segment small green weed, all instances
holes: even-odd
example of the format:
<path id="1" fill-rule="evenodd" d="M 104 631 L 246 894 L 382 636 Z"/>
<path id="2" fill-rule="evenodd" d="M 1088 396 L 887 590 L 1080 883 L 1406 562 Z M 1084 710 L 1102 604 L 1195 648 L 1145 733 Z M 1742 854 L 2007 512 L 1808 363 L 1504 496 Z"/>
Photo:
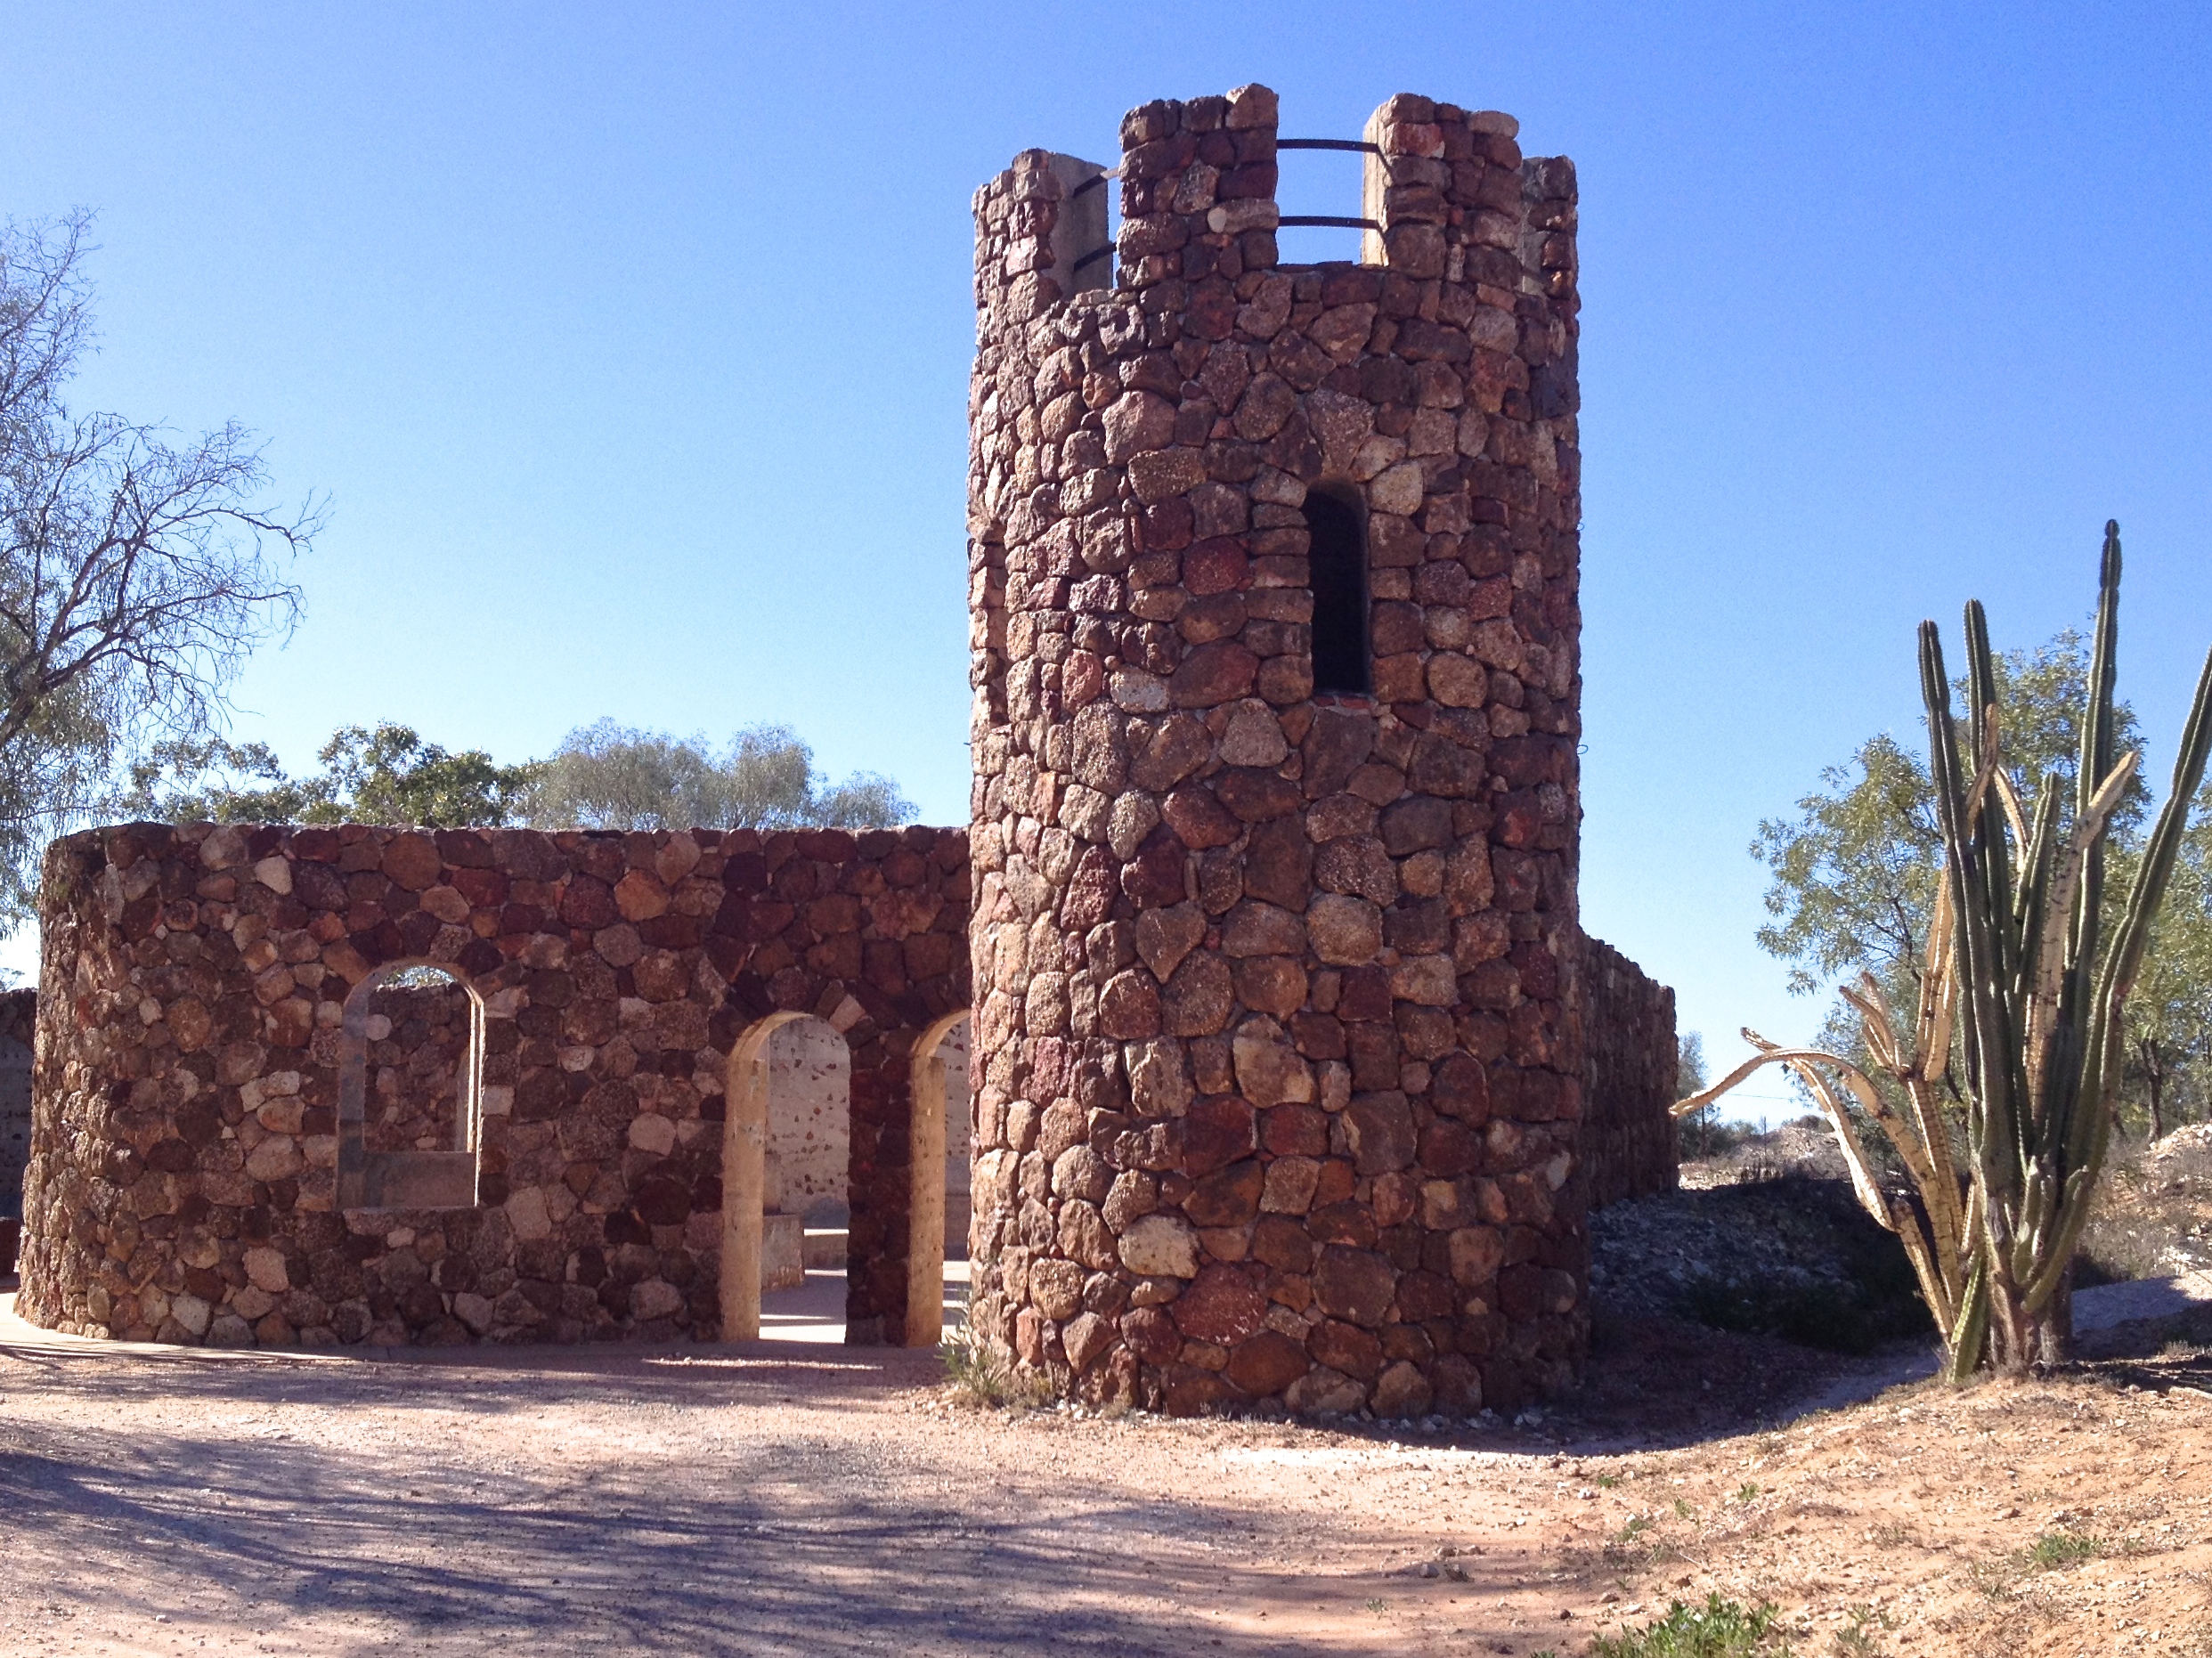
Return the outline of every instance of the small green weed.
<path id="1" fill-rule="evenodd" d="M 1630 1518 L 1613 1540 L 1614 1547 L 1623 1547 L 1632 1544 L 1645 1532 L 1652 1529 L 1655 1523 L 1648 1517 L 1644 1516 L 1636 1516 Z"/>
<path id="2" fill-rule="evenodd" d="M 974 1328 L 964 1324 L 945 1335 L 939 1349 L 939 1359 L 957 1402 L 978 1408 L 994 1409 L 1033 1406 L 1042 1401 L 1041 1383 L 1021 1377 Z"/>
<path id="3" fill-rule="evenodd" d="M 1740 1504 L 1748 1505 L 1762 1494 L 1761 1488 L 1754 1483 L 1746 1481 L 1735 1494 L 1735 1500 Z"/>
<path id="4" fill-rule="evenodd" d="M 1894 1627 L 1888 1616 L 1867 1605 L 1860 1604 L 1846 1608 L 1846 1626 L 1835 1632 L 1834 1638 L 1836 1658 L 1878 1658 L 1879 1651 L 1869 1628 L 1887 1630 Z"/>
<path id="5" fill-rule="evenodd" d="M 1716 1591 L 1701 1607 L 1672 1601 L 1664 1618 L 1640 1630 L 1631 1630 L 1618 1637 L 1598 1636 L 1591 1650 L 1592 1658 L 1786 1658 L 1790 1649 L 1777 1630 L 1777 1609 L 1769 1602 L 1747 1610 L 1739 1603 L 1724 1600 Z"/>
<path id="6" fill-rule="evenodd" d="M 1674 1511 L 1679 1517 L 1687 1520 L 1693 1518 L 1696 1512 L 1695 1508 L 1687 1500 L 1678 1497 L 1673 1503 Z"/>
<path id="7" fill-rule="evenodd" d="M 1381 1597 L 1369 1597 L 1364 1604 L 1368 1613 L 1378 1614 L 1387 1610 L 1387 1604 Z"/>
<path id="8" fill-rule="evenodd" d="M 2019 1579 L 2032 1573 L 2059 1569 L 2112 1550 L 2107 1540 L 2086 1532 L 2057 1531 L 2042 1533 L 2033 1542 L 1996 1561 L 1979 1563 L 1970 1568 L 1975 1586 L 1992 1602 L 2010 1600 Z"/>
<path id="9" fill-rule="evenodd" d="M 1619 1475 L 1600 1473 L 1594 1477 L 1593 1483 L 1600 1489 L 1608 1490 L 1617 1489 L 1621 1483 Z"/>
<path id="10" fill-rule="evenodd" d="M 2104 1540 L 2090 1533 L 2062 1531 L 2042 1533 L 2023 1552 L 2023 1565 L 2032 1570 L 2049 1570 L 2075 1564 L 2105 1552 Z"/>

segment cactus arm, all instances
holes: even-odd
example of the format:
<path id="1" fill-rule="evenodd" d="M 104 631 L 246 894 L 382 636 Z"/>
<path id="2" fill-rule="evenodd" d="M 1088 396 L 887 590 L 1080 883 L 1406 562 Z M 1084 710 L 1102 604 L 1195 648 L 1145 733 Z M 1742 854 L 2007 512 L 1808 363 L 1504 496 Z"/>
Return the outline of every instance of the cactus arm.
<path id="1" fill-rule="evenodd" d="M 1992 967 L 2000 986 L 2007 985 L 2016 972 L 2021 945 L 2007 925 L 2013 915 L 2013 874 L 2010 849 L 2005 838 L 2002 792 L 1994 785 L 1999 774 L 2001 724 L 1996 703 L 1996 673 L 1984 608 L 1977 599 L 1966 605 L 1964 621 L 1969 678 L 1970 752 L 1979 760 L 1979 770 L 1966 806 L 1965 824 L 1978 841 L 1989 908 Z"/>
<path id="2" fill-rule="evenodd" d="M 1742 1034 L 1759 1052 L 1719 1084 L 1677 1104 L 1678 1115 L 1711 1102 L 1768 1064 L 1784 1064 L 1802 1081 L 1827 1118 L 1863 1209 L 1879 1224 L 1899 1237 L 1938 1327 L 1948 1329 L 1955 1320 L 1966 1274 L 1963 1237 L 1956 1227 L 1955 1176 L 1947 1195 L 1935 1183 L 1925 1154 L 1907 1126 L 1888 1106 L 1869 1077 L 1850 1061 L 1823 1050 L 1781 1047 L 1747 1028 Z M 1925 1223 L 1905 1204 L 1892 1202 L 1881 1187 L 1849 1116 L 1828 1078 L 1821 1073 L 1824 1066 L 1835 1071 L 1891 1140 L 1910 1169 L 1928 1215 Z M 1941 1200 L 1948 1195 L 1952 1205 L 1948 1217 Z"/>
<path id="3" fill-rule="evenodd" d="M 1995 775 L 1994 784 L 2016 846 L 2024 849 L 2031 846 L 2031 838 L 2021 798 L 2008 772 L 1999 768 Z"/>
<path id="4" fill-rule="evenodd" d="M 2028 1081 L 2031 1099 L 2044 1109 L 2037 1114 L 2046 1122 L 2054 1101 L 2048 1098 L 2046 1087 L 2050 1037 L 2058 1016 L 2067 967 L 2066 950 L 2068 931 L 2076 920 L 2071 909 L 2073 898 L 2100 846 L 2111 811 L 2116 809 L 2141 757 L 2133 752 L 2124 756 L 2075 819 L 2064 854 L 2051 878 L 2050 896 L 2033 958 L 2035 974 L 2026 1027 L 2028 1037 Z"/>
<path id="5" fill-rule="evenodd" d="M 2016 1131 L 2004 1021 L 1999 1012 L 1986 884 L 1979 879 L 1972 835 L 1968 826 L 1966 792 L 1960 778 L 1956 737 L 1939 631 L 1931 622 L 1923 622 L 1919 633 L 1923 698 L 1929 717 L 1931 771 L 1944 841 L 1956 931 L 1956 958 L 1959 978 L 1967 1075 L 1969 1147 L 1991 1227 L 2004 1225 L 2003 1201 L 2010 1197 L 2018 1164 Z"/>
<path id="6" fill-rule="evenodd" d="M 2076 780 L 2077 816 L 2085 812 L 2112 762 L 2118 591 L 2123 563 L 2117 522 L 2108 520 L 2101 558 L 2099 598 Z M 2102 847 L 2093 847 L 2077 888 L 2057 1022 L 2080 1033 L 2094 1020 L 2097 947 L 2104 870 Z M 2050 1115 L 2058 1123 L 2078 1126 L 2078 1101 L 2086 1075 L 2069 1066 L 2060 1073 Z M 2078 1134 L 2068 1134 L 2070 1145 L 2079 1141 Z"/>
<path id="7" fill-rule="evenodd" d="M 2060 805 L 2057 773 L 2046 773 L 2039 794 L 2019 904 L 2019 928 L 2022 938 L 2038 940 L 2037 949 L 2029 966 L 2033 971 L 2048 968 L 2053 963 L 2046 931 L 2051 914 L 2065 913 L 2065 904 L 2052 907 L 2052 887 L 2058 853 L 2057 825 Z M 2056 1001 L 2043 1002 L 2033 994 L 2033 983 L 2023 1000 L 2022 1040 L 2029 1055 L 2027 1072 L 2033 1098 L 2047 1110 L 2047 1051 Z"/>
<path id="8" fill-rule="evenodd" d="M 2100 1109 L 2118 1080 L 2123 1007 L 2136 979 L 2188 825 L 2189 817 L 2212 753 L 2212 654 L 2208 654 L 2181 740 L 2171 785 L 2151 836 L 2102 977 L 2086 1055 L 2085 1082 L 2096 1089 Z M 2099 1166 L 2110 1129 L 2110 1109 L 2098 1109 L 2071 1125 L 2070 1166 Z"/>
<path id="9" fill-rule="evenodd" d="M 1956 1385 L 1967 1381 L 1978 1366 L 1987 1337 L 1989 1308 L 1988 1277 L 1985 1262 L 1977 1257 L 1972 1266 L 1956 1318 L 1947 1332 L 1948 1356 L 1944 1373 L 1946 1379 Z"/>

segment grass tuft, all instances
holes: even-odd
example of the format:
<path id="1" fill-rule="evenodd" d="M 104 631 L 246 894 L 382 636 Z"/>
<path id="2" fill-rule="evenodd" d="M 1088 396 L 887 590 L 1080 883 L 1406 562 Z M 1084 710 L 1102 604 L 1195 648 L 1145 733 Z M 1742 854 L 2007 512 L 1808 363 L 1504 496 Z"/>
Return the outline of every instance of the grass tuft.
<path id="1" fill-rule="evenodd" d="M 2023 1565 L 2033 1570 L 2050 1570 L 2075 1564 L 2105 1552 L 2102 1540 L 2090 1533 L 2054 1530 L 2041 1535 L 2023 1551 Z"/>
<path id="2" fill-rule="evenodd" d="M 1673 1601 L 1663 1618 L 1641 1629 L 1629 1630 L 1618 1637 L 1598 1636 L 1591 1651 L 1593 1658 L 1785 1658 L 1791 1649 L 1777 1630 L 1777 1610 L 1770 1602 L 1748 1609 L 1715 1593 L 1701 1606 Z"/>
<path id="3" fill-rule="evenodd" d="M 980 1409 L 1026 1408 L 1041 1403 L 1045 1394 L 1040 1379 L 1021 1376 L 974 1327 L 964 1324 L 946 1334 L 938 1350 L 955 1402 Z"/>

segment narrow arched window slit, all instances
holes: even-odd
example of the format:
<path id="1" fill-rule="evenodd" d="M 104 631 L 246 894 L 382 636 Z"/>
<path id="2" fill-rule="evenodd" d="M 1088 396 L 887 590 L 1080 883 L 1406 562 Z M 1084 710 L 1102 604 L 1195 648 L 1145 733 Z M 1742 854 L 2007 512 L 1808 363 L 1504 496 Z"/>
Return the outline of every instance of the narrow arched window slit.
<path id="1" fill-rule="evenodd" d="M 1366 536 L 1358 507 L 1323 488 L 1308 492 L 1304 509 L 1309 535 L 1308 560 L 1314 609 L 1312 624 L 1313 687 L 1316 694 L 1366 694 L 1371 687 Z"/>

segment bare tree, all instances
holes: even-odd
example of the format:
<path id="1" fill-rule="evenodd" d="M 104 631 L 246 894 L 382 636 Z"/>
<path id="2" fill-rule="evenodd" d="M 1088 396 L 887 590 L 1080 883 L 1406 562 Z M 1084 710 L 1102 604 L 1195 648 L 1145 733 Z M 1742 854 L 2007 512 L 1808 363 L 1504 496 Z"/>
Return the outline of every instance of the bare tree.
<path id="1" fill-rule="evenodd" d="M 277 561 L 306 549 L 321 523 L 314 502 L 286 515 L 264 504 L 268 473 L 249 434 L 234 425 L 186 441 L 113 413 L 72 414 L 61 392 L 90 341 L 89 286 L 82 272 L 88 218 L 80 213 L 57 224 L 0 224 L 0 911 L 19 919 L 28 913 L 43 839 L 96 805 L 117 754 L 145 737 L 199 735 L 220 724 L 229 687 L 253 646 L 296 622 L 301 594 L 281 576 Z"/>

